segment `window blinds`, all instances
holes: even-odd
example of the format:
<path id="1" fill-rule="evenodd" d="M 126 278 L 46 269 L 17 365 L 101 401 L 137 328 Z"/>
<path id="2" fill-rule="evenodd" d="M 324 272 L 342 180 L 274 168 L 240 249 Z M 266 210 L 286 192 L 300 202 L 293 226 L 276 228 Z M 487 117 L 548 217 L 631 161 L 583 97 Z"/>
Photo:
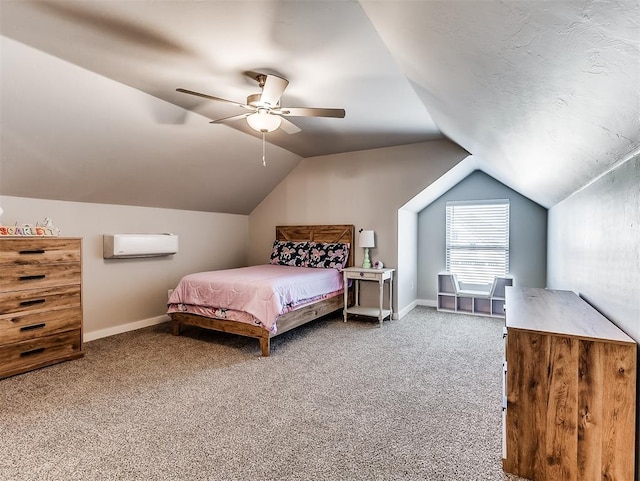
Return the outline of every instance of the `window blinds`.
<path id="1" fill-rule="evenodd" d="M 475 284 L 491 284 L 495 276 L 503 276 L 509 273 L 509 199 L 498 199 L 496 200 L 470 201 L 451 201 L 446 203 L 446 270 L 457 275 L 459 281 Z"/>

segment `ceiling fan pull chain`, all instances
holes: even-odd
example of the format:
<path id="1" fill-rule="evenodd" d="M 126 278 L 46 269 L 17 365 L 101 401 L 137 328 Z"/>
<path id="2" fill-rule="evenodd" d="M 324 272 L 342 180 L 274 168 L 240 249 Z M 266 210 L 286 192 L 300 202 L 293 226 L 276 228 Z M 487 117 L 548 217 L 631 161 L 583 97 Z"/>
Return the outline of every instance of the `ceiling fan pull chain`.
<path id="1" fill-rule="evenodd" d="M 265 146 L 266 143 L 265 138 L 266 134 L 264 130 L 262 132 L 262 165 L 266 167 Z"/>

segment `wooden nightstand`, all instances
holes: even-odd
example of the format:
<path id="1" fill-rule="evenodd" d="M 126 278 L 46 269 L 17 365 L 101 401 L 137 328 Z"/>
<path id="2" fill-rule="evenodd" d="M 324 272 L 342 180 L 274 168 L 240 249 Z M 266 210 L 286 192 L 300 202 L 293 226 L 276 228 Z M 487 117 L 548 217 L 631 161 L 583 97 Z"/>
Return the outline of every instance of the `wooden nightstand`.
<path id="1" fill-rule="evenodd" d="M 396 269 L 388 268 L 379 269 L 355 267 L 351 267 L 343 270 L 344 288 L 344 322 L 346 322 L 348 314 L 352 314 L 373 317 L 377 317 L 381 327 L 384 319 L 388 316 L 393 317 L 393 306 L 392 302 L 393 290 L 393 274 Z M 369 281 L 378 282 L 379 286 L 379 307 L 368 307 L 360 306 L 359 293 L 360 281 Z M 350 279 L 355 280 L 355 304 L 349 308 L 348 304 L 348 282 Z M 385 280 L 389 283 L 389 297 L 388 310 L 383 307 L 384 289 Z"/>

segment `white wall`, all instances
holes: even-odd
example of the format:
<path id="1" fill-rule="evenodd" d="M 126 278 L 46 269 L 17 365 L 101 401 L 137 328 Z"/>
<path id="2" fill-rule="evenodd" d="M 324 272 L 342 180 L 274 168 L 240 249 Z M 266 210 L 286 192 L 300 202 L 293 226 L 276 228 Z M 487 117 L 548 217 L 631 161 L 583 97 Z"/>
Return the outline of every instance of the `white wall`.
<path id="1" fill-rule="evenodd" d="M 0 221 L 5 225 L 41 222 L 46 217 L 50 217 L 65 237 L 83 237 L 83 303 L 85 340 L 90 340 L 165 320 L 167 291 L 175 286 L 182 276 L 192 272 L 234 267 L 246 265 L 246 255 L 248 244 L 248 216 L 153 208 L 57 201 L 4 196 L 0 196 L 0 205 L 5 211 Z M 106 260 L 102 258 L 102 236 L 106 233 L 157 233 L 170 232 L 179 235 L 179 251 L 175 256 L 140 259 Z"/>
<path id="2" fill-rule="evenodd" d="M 549 210 L 549 229 L 548 246 L 549 260 L 547 281 L 550 288 L 572 290 L 583 297 L 637 341 L 640 341 L 640 156 L 637 156 Z"/>
<path id="3" fill-rule="evenodd" d="M 547 283 L 550 288 L 572 290 L 582 297 L 635 340 L 640 343 L 640 154 L 631 159 L 549 210 L 548 267 Z M 638 426 L 636 437 L 640 442 L 640 413 L 637 414 Z M 640 401 L 640 378 L 637 383 Z M 640 463 L 640 446 L 636 458 Z M 640 479 L 640 470 L 635 479 Z"/>
<path id="4" fill-rule="evenodd" d="M 303 224 L 354 224 L 357 229 L 373 229 L 376 234 L 376 247 L 370 250 L 372 260 L 382 260 L 386 266 L 398 268 L 398 209 L 468 155 L 462 148 L 446 140 L 437 141 L 304 159 L 262 202 L 249 216 L 250 247 L 249 264 L 265 263 L 268 259 L 276 225 Z M 397 270 L 396 287 L 403 284 L 409 273 Z M 355 247 L 355 264 L 361 264 L 363 257 L 362 249 Z M 410 301 L 403 296 L 397 307 L 401 311 Z"/>
<path id="5" fill-rule="evenodd" d="M 418 263 L 418 216 L 415 212 L 405 209 L 399 209 L 398 214 L 398 271 L 404 274 L 397 279 L 397 305 L 402 306 L 398 316 L 401 317 L 410 311 L 416 305 L 417 293 Z"/>

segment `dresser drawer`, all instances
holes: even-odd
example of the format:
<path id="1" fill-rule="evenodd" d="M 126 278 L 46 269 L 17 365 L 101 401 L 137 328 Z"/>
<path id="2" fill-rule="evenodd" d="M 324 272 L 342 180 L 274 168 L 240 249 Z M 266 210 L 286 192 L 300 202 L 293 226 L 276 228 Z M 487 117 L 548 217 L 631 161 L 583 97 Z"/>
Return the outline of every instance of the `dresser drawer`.
<path id="1" fill-rule="evenodd" d="M 81 262 L 81 239 L 33 237 L 34 238 L 3 238 L 0 244 L 0 266 L 11 265 L 40 264 L 47 264 L 61 262 Z"/>
<path id="2" fill-rule="evenodd" d="M 57 287 L 10 292 L 0 292 L 0 316 L 11 314 L 25 313 L 44 311 L 59 307 L 76 307 L 81 305 L 81 285 L 71 285 L 67 286 Z"/>
<path id="3" fill-rule="evenodd" d="M 47 336 L 0 347 L 0 377 L 6 377 L 50 364 L 82 356 L 81 343 L 81 330 L 75 330 L 68 332 Z"/>
<path id="4" fill-rule="evenodd" d="M 75 308 L 54 310 L 36 313 L 11 316 L 0 317 L 0 345 L 4 345 L 50 335 L 81 328 L 82 322 L 82 310 L 79 306 Z"/>
<path id="5" fill-rule="evenodd" d="M 2 268 L 2 277 L 0 277 L 0 291 L 15 291 L 72 284 L 81 284 L 81 267 L 80 263 L 67 263 L 65 264 L 54 264 L 50 265 L 42 264 L 10 266 Z"/>

